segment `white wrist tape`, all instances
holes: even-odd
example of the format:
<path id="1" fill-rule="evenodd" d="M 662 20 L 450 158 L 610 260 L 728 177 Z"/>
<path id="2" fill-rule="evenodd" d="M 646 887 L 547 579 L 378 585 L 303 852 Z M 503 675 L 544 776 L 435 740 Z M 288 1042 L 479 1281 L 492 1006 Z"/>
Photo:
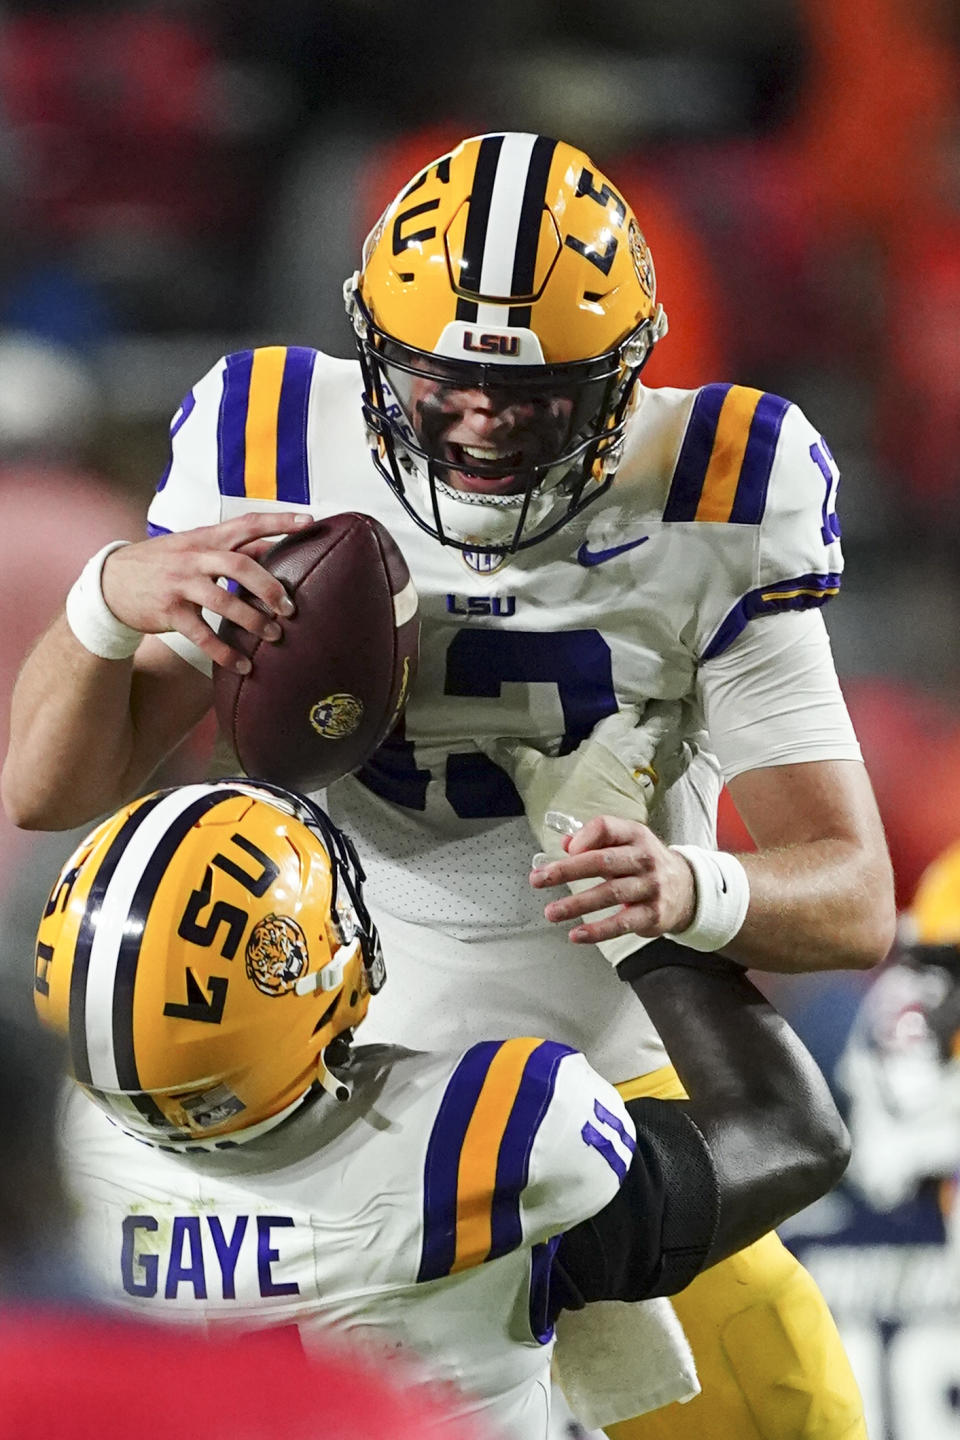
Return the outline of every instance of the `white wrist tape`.
<path id="1" fill-rule="evenodd" d="M 676 845 L 669 847 L 685 858 L 693 871 L 696 891 L 696 907 L 693 921 L 685 931 L 672 933 L 667 937 L 690 948 L 704 952 L 720 951 L 738 934 L 746 917 L 750 896 L 748 877 L 742 863 L 732 854 L 689 845 Z"/>
<path id="2" fill-rule="evenodd" d="M 65 608 L 68 625 L 76 638 L 89 652 L 101 658 L 114 660 L 128 658 L 136 651 L 143 634 L 117 619 L 104 600 L 101 587 L 101 575 L 104 563 L 111 552 L 129 543 L 120 539 L 105 546 L 88 561 L 67 596 Z"/>

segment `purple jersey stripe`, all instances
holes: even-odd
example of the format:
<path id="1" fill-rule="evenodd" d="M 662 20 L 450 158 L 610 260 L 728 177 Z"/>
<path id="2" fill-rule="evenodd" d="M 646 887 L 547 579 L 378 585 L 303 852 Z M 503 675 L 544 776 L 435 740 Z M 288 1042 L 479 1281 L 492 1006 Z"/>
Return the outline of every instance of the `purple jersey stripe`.
<path id="1" fill-rule="evenodd" d="M 245 434 L 253 360 L 253 352 L 248 350 L 227 356 L 218 423 L 218 475 L 220 494 L 241 497 L 245 496 Z"/>
<path id="2" fill-rule="evenodd" d="M 540 1345 L 547 1344 L 554 1334 L 553 1318 L 550 1303 L 550 1280 L 554 1258 L 562 1236 L 558 1235 L 532 1247 L 529 1298 L 529 1315 L 531 1334 Z"/>
<path id="3" fill-rule="evenodd" d="M 456 1252 L 456 1214 L 458 1169 L 463 1142 L 478 1099 L 492 1061 L 504 1042 L 490 1041 L 474 1045 L 462 1058 L 448 1084 L 434 1123 L 427 1149 L 424 1174 L 423 1211 L 423 1240 L 417 1281 L 426 1282 L 449 1274 Z"/>
<path id="4" fill-rule="evenodd" d="M 636 1143 L 624 1125 L 621 1119 L 596 1100 L 594 1106 L 594 1112 L 598 1120 L 610 1127 L 619 1135 L 625 1146 L 631 1154 L 635 1153 Z"/>
<path id="5" fill-rule="evenodd" d="M 154 538 L 158 536 L 165 535 L 172 533 L 169 528 L 160 525 L 148 520 L 146 528 L 148 538 Z"/>
<path id="6" fill-rule="evenodd" d="M 758 525 L 763 517 L 769 481 L 783 419 L 792 402 L 766 392 L 758 402 L 751 423 L 734 501 L 729 518 L 731 523 Z"/>
<path id="7" fill-rule="evenodd" d="M 721 409 L 727 394 L 732 387 L 728 384 L 710 384 L 701 389 L 694 403 L 672 481 L 663 517 L 664 521 L 693 521 L 695 517 L 711 456 Z"/>
<path id="8" fill-rule="evenodd" d="M 700 658 L 705 662 L 724 652 L 755 616 L 781 611 L 819 607 L 826 603 L 841 587 L 840 573 L 807 574 L 807 575 L 774 583 L 751 591 L 738 602 L 725 618 Z"/>
<path id="9" fill-rule="evenodd" d="M 628 1166 L 616 1149 L 612 1140 L 602 1134 L 588 1121 L 581 1130 L 581 1136 L 585 1144 L 598 1151 L 622 1183 L 627 1173 Z"/>
<path id="10" fill-rule="evenodd" d="M 171 422 L 170 433 L 171 440 L 176 436 L 192 412 L 195 407 L 195 399 L 194 392 L 190 391 L 184 399 L 179 410 Z"/>
<path id="11" fill-rule="evenodd" d="M 170 426 L 170 437 L 171 443 L 195 407 L 195 397 L 192 390 L 184 399 Z M 172 453 L 156 487 L 158 492 L 163 490 L 167 482 L 172 468 L 173 459 Z"/>
<path id="12" fill-rule="evenodd" d="M 530 1156 L 535 1138 L 553 1095 L 558 1067 L 564 1057 L 574 1052 L 571 1047 L 544 1040 L 528 1058 L 499 1148 L 494 1193 L 491 1209 L 491 1249 L 486 1259 L 494 1259 L 518 1247 L 522 1242 L 522 1228 L 520 1214 L 520 1198 L 528 1178 Z"/>
<path id="13" fill-rule="evenodd" d="M 277 424 L 276 499 L 285 503 L 308 504 L 310 499 L 307 448 L 307 416 L 311 381 L 317 352 L 303 347 L 291 347 L 287 350 L 281 387 Z"/>

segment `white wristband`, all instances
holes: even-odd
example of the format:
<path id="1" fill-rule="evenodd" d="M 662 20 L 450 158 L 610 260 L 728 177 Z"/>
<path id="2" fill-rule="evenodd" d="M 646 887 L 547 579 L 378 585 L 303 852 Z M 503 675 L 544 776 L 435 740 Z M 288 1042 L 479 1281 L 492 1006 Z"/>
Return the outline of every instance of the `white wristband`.
<path id="1" fill-rule="evenodd" d="M 88 561 L 67 596 L 65 608 L 67 622 L 76 639 L 91 653 L 101 658 L 113 660 L 128 658 L 136 651 L 143 634 L 117 619 L 104 600 L 101 587 L 101 573 L 107 557 L 115 550 L 130 542 L 121 540 L 108 543 Z"/>
<path id="2" fill-rule="evenodd" d="M 685 931 L 672 933 L 667 937 L 690 948 L 703 952 L 717 951 L 729 944 L 740 931 L 746 916 L 750 897 L 748 877 L 742 863 L 732 854 L 689 845 L 677 845 L 669 847 L 685 858 L 693 871 L 696 891 L 696 907 L 693 921 Z"/>

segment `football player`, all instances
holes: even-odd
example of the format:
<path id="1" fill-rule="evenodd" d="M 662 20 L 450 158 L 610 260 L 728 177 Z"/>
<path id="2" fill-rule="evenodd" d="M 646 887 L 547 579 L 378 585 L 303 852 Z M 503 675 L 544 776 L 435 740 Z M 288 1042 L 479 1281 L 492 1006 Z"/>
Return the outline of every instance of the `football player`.
<path id="1" fill-rule="evenodd" d="M 81 1245 L 107 1295 L 141 1315 L 255 1327 L 296 1325 L 304 1337 L 333 1325 L 371 1357 L 420 1356 L 428 1382 L 450 1384 L 450 1406 L 479 1411 L 512 1440 L 545 1440 L 554 1321 L 561 1307 L 665 1295 L 833 1184 L 846 1162 L 845 1132 L 816 1064 L 733 962 L 694 956 L 665 940 L 648 952 L 633 984 L 665 1037 L 690 1090 L 690 1101 L 624 1100 L 572 1047 L 537 1038 L 492 1039 L 439 1053 L 350 1043 L 386 973 L 353 846 L 317 805 L 258 782 L 224 780 L 158 792 L 121 809 L 82 841 L 53 888 L 39 929 L 35 982 L 37 1012 L 66 1039 L 76 1082 L 62 1121 L 67 1170 L 81 1204 Z"/>
<path id="2" fill-rule="evenodd" d="M 850 1122 L 856 1145 L 850 1178 L 877 1210 L 886 1211 L 911 1199 L 925 1180 L 940 1180 L 940 1200 L 951 1245 L 960 1246 L 960 1210 L 957 1187 L 960 1163 L 960 845 L 953 845 L 929 866 L 922 877 L 888 964 L 878 973 L 860 1007 L 838 1067 L 838 1077 L 851 1098 Z"/>
<path id="3" fill-rule="evenodd" d="M 76 1206 L 60 1162 L 65 1048 L 54 1033 L 0 1012 L 0 1380 L 0 1440 L 55 1436 L 60 1440 L 184 1440 L 188 1435 L 210 1440 L 317 1440 L 317 1394 L 324 1395 L 324 1426 L 340 1440 L 424 1440 L 494 1440 L 487 1429 L 451 1419 L 423 1390 L 410 1394 L 396 1373 L 390 1379 L 355 1355 L 291 1345 L 281 1329 L 234 1336 L 227 1327 L 205 1337 L 194 1330 L 136 1321 L 105 1303 L 77 1251 Z M 171 1386 L 171 1375 L 230 1375 L 230 1385 Z"/>
<path id="4" fill-rule="evenodd" d="M 398 985 L 394 1004 L 372 1019 L 378 1038 L 431 1046 L 542 1032 L 581 1048 L 598 1071 L 632 1095 L 681 1093 L 656 1031 L 614 969 L 647 938 L 677 934 L 688 946 L 772 971 L 872 965 L 886 954 L 895 925 L 890 867 L 875 802 L 839 688 L 819 608 L 841 584 L 836 466 L 824 438 L 787 399 L 726 382 L 691 391 L 644 388 L 640 370 L 667 328 L 646 240 L 625 199 L 584 153 L 547 137 L 508 133 L 471 138 L 415 176 L 373 229 L 345 293 L 360 363 L 282 345 L 227 356 L 194 385 L 172 421 L 172 456 L 149 513 L 150 539 L 95 555 L 18 678 L 3 785 L 8 810 L 21 825 L 74 826 L 129 798 L 211 704 L 210 662 L 248 666 L 215 632 L 223 614 L 268 641 L 279 637 L 289 598 L 255 560 L 263 539 L 310 517 L 356 509 L 378 516 L 400 542 L 421 598 L 422 660 L 402 724 L 363 770 L 330 788 L 330 812 L 358 838 Z M 678 1303 L 697 1355 L 705 1392 L 687 1407 L 639 1422 L 634 1439 L 843 1440 L 863 1434 L 859 1399 L 833 1324 L 809 1278 L 771 1235 L 690 1287 Z M 564 854 L 542 834 L 543 761 L 572 750 L 619 709 L 653 700 L 684 703 L 692 763 L 662 798 L 656 829 L 577 806 L 583 825 Z M 754 838 L 757 853 L 739 858 L 716 850 L 715 815 L 722 778 Z M 529 877 L 530 834 L 528 804 L 545 858 Z M 222 577 L 246 587 L 268 613 L 216 582 Z M 598 941 L 613 964 L 598 974 L 592 951 Z"/>

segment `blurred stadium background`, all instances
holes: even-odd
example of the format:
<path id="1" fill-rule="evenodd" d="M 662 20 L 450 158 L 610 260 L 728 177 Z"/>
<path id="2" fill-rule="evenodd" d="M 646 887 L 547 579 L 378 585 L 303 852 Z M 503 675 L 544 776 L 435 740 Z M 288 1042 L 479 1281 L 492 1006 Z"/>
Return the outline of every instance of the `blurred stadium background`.
<path id="1" fill-rule="evenodd" d="M 145 506 L 166 461 L 168 419 L 188 387 L 222 352 L 256 343 L 305 344 L 351 354 L 339 291 L 379 210 L 414 169 L 461 135 L 505 127 L 546 131 L 583 146 L 626 192 L 650 241 L 672 330 L 645 374 L 648 383 L 686 386 L 730 378 L 795 398 L 827 437 L 843 473 L 840 502 L 848 569 L 843 598 L 826 611 L 836 656 L 887 826 L 903 904 L 924 865 L 960 833 L 960 92 L 960 12 L 954 0 L 686 0 L 523 0 L 447 0 L 443 6 L 377 0 L 171 0 L 0 2 L 0 682 L 0 741 L 5 742 L 7 701 L 19 659 L 55 611 L 86 557 L 109 537 L 141 534 Z M 933 1193 L 882 1217 L 843 1189 L 793 1224 L 789 1236 L 817 1273 L 846 1333 L 867 1399 L 873 1440 L 939 1440 L 960 1435 L 960 1278 L 945 1249 Z M 26 1004 L 34 918 L 71 837 L 24 837 L 0 816 L 0 918 L 5 934 L 5 980 L 14 1005 Z M 843 975 L 771 982 L 771 990 L 831 1075 L 865 979 Z M 168 765 L 168 779 L 197 773 L 211 737 L 198 736 Z M 735 814 L 724 811 L 724 843 L 744 843 Z"/>

